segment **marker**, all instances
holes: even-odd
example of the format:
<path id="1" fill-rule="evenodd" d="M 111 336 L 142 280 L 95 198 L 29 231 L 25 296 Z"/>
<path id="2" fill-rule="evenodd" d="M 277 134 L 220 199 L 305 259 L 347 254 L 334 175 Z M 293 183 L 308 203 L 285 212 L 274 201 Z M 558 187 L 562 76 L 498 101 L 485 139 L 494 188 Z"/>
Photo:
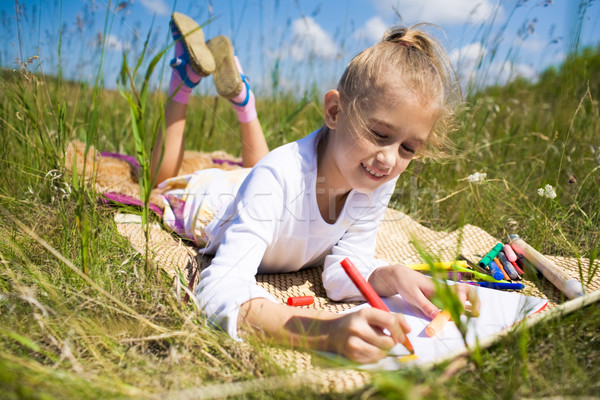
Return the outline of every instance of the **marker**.
<path id="1" fill-rule="evenodd" d="M 500 279 L 496 279 L 488 274 L 486 273 L 482 273 L 463 267 L 457 266 L 453 266 L 453 270 L 471 274 L 477 278 L 483 280 L 483 281 L 496 282 L 503 282 L 503 277 L 500 271 Z"/>
<path id="2" fill-rule="evenodd" d="M 452 269 L 453 265 L 464 266 L 462 267 L 467 267 L 467 262 L 462 260 L 457 261 L 447 262 L 437 262 L 433 263 L 434 269 L 442 269 L 447 270 Z M 431 265 L 427 263 L 420 264 L 412 264 L 407 266 L 413 270 L 420 271 L 427 271 L 431 270 Z"/>
<path id="3" fill-rule="evenodd" d="M 504 279 L 504 275 L 497 264 L 492 260 L 489 264 L 489 267 L 491 271 L 492 277 L 497 280 L 502 280 Z"/>
<path id="4" fill-rule="evenodd" d="M 484 268 L 480 267 L 477 263 L 472 262 L 472 260 L 471 260 L 462 254 L 459 254 L 458 258 L 467 262 L 468 266 L 469 267 L 474 270 L 481 273 L 488 274 L 489 276 L 489 271 Z"/>
<path id="5" fill-rule="evenodd" d="M 341 265 L 346 273 L 370 305 L 375 308 L 385 311 L 390 312 L 389 308 L 385 304 L 369 283 L 365 279 L 350 260 L 348 257 L 341 261 Z M 405 342 L 401 344 L 408 349 L 411 354 L 414 354 L 414 349 L 408 337 L 405 334 Z"/>
<path id="6" fill-rule="evenodd" d="M 450 280 L 455 280 L 455 281 L 463 279 L 470 279 L 469 275 L 474 275 L 465 273 L 464 276 L 460 272 L 456 271 L 449 271 L 448 273 L 444 272 L 440 274 L 438 274 L 438 278 L 440 278 Z M 426 275 L 431 276 L 432 272 L 430 271 L 419 271 Z"/>
<path id="7" fill-rule="evenodd" d="M 517 254 L 518 258 L 516 262 L 520 267 L 523 271 L 534 276 L 538 278 L 542 276 L 540 271 L 538 270 L 526 260 L 526 258 L 519 254 Z"/>
<path id="8" fill-rule="evenodd" d="M 520 278 L 518 274 L 512 265 L 508 260 L 503 251 L 502 251 L 498 253 L 498 258 L 511 280 L 516 280 Z"/>
<path id="9" fill-rule="evenodd" d="M 512 261 L 511 263 L 519 275 L 520 276 L 522 276 L 524 273 L 524 271 L 520 268 L 516 262 Z"/>
<path id="10" fill-rule="evenodd" d="M 504 244 L 503 247 L 503 251 L 508 261 L 512 262 L 516 262 L 517 258 L 517 256 L 514 252 L 512 248 L 509 244 Z"/>
<path id="11" fill-rule="evenodd" d="M 564 294 L 570 299 L 572 299 L 583 296 L 583 291 L 582 284 L 577 280 L 570 277 L 567 273 L 537 251 L 518 236 L 519 235 L 509 235 L 510 240 L 510 244 L 515 253 L 523 255 L 537 269 Z"/>
<path id="12" fill-rule="evenodd" d="M 300 296 L 296 297 L 289 297 L 287 300 L 287 304 L 290 306 L 302 306 L 309 305 L 314 303 L 314 299 L 313 296 Z"/>
<path id="13" fill-rule="evenodd" d="M 425 329 L 425 332 L 428 337 L 432 337 L 442 330 L 445 325 L 451 318 L 451 316 L 449 312 L 445 310 L 442 310 L 427 326 Z"/>
<path id="14" fill-rule="evenodd" d="M 461 282 L 466 283 L 472 285 L 477 286 L 494 289 L 505 290 L 520 290 L 524 289 L 524 285 L 520 283 L 504 282 Z"/>
<path id="15" fill-rule="evenodd" d="M 479 261 L 478 265 L 483 268 L 484 268 L 489 265 L 490 262 L 497 256 L 498 252 L 502 249 L 503 245 L 502 243 L 498 243 Z"/>
<path id="16" fill-rule="evenodd" d="M 504 277 L 504 280 L 510 281 L 510 278 L 503 265 L 500 261 L 498 257 L 496 256 L 494 259 L 494 261 L 499 268 L 502 273 Z"/>

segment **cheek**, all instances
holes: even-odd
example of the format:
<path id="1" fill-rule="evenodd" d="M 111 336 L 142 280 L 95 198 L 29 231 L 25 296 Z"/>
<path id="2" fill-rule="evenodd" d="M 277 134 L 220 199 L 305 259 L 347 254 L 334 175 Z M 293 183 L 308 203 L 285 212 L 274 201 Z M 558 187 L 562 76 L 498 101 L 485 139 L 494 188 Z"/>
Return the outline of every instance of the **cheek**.
<path id="1" fill-rule="evenodd" d="M 405 158 L 399 157 L 395 169 L 395 175 L 393 176 L 397 176 L 404 172 L 410 163 L 411 159 L 407 159 Z"/>
<path id="2" fill-rule="evenodd" d="M 344 152 L 344 157 L 348 159 L 359 159 L 361 160 L 369 156 L 374 152 L 372 143 L 366 140 L 360 138 L 354 137 L 349 137 L 344 141 L 343 146 Z"/>

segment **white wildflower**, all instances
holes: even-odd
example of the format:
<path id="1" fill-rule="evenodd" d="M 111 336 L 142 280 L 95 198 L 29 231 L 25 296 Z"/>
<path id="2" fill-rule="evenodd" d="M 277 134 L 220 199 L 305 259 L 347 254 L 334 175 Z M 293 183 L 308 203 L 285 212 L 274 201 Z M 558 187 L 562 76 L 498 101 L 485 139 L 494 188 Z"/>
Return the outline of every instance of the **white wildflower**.
<path id="1" fill-rule="evenodd" d="M 467 177 L 467 180 L 471 183 L 481 183 L 485 181 L 487 174 L 488 173 L 484 173 L 476 172 Z"/>
<path id="2" fill-rule="evenodd" d="M 537 192 L 539 196 L 545 197 L 551 199 L 553 199 L 557 197 L 555 190 L 550 184 L 546 184 L 544 188 L 538 188 Z"/>

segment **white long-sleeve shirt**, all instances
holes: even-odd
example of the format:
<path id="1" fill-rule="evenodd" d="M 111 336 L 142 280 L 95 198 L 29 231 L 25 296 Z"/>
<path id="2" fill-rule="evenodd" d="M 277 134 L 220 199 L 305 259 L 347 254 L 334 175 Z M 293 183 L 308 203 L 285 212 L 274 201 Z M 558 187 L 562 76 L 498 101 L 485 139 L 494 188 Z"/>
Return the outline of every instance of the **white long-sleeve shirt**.
<path id="1" fill-rule="evenodd" d="M 385 183 L 369 195 L 350 190 L 343 209 L 335 223 L 329 224 L 321 216 L 316 200 L 318 130 L 300 140 L 281 146 L 268 154 L 251 170 L 234 197 L 204 229 L 208 243 L 203 252 L 215 255 L 210 266 L 202 271 L 196 295 L 203 310 L 211 322 L 218 324 L 237 340 L 237 322 L 240 306 L 252 298 L 264 298 L 279 303 L 271 294 L 256 284 L 255 274 L 293 272 L 305 267 L 324 264 L 323 281 L 328 297 L 334 300 L 361 300 L 362 296 L 341 267 L 340 262 L 348 256 L 367 280 L 374 269 L 388 263 L 374 258 L 376 232 L 395 187 L 396 180 Z M 192 211 L 188 218 L 197 218 Z"/>

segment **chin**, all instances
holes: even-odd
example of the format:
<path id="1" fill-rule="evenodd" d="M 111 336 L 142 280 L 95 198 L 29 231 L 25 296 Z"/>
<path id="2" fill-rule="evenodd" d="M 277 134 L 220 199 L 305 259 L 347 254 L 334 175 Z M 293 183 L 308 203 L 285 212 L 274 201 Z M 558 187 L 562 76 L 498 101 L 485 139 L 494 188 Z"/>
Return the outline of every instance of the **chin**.
<path id="1" fill-rule="evenodd" d="M 363 179 L 363 181 L 355 182 L 356 184 L 352 186 L 355 191 L 365 194 L 369 194 L 373 192 L 381 186 L 389 181 L 389 179 L 384 179 L 379 182 L 371 182 L 365 183 Z"/>

